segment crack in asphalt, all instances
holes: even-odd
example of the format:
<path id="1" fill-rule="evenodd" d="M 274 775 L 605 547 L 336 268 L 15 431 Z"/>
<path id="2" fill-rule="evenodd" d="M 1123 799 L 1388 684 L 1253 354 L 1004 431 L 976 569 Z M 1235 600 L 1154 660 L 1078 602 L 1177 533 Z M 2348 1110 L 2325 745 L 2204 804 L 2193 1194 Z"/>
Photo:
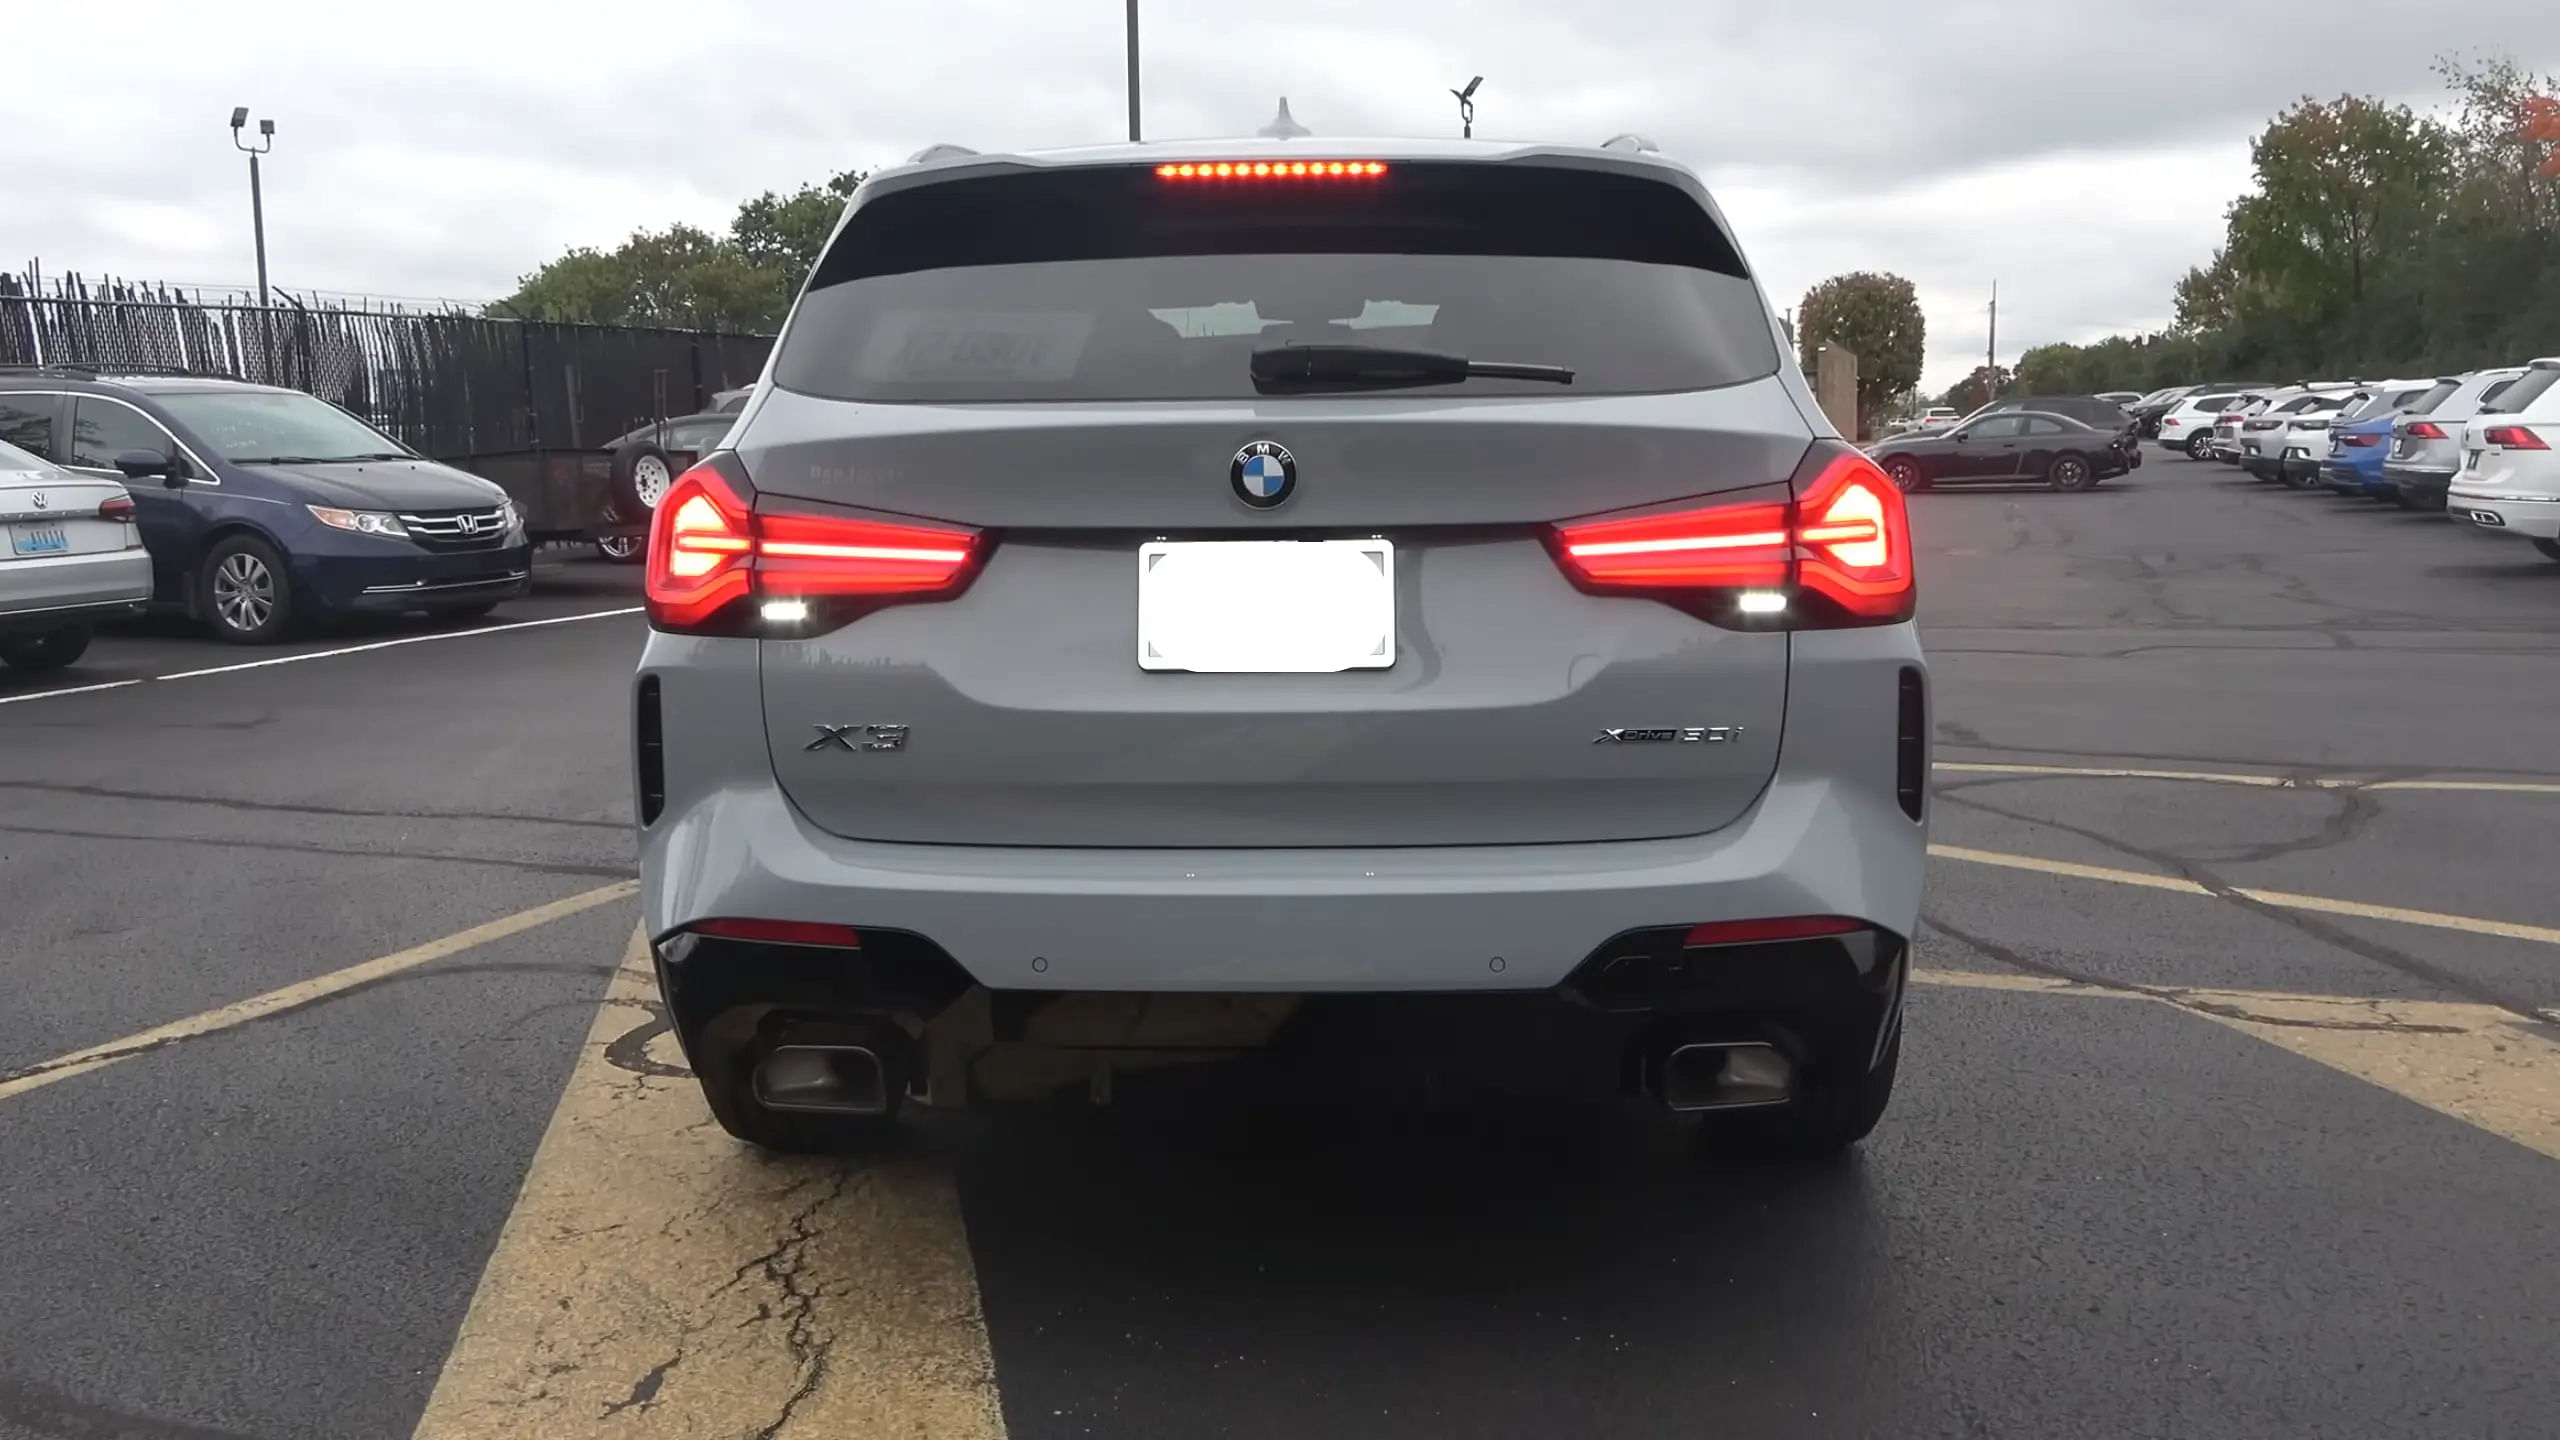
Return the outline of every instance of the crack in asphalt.
<path id="1" fill-rule="evenodd" d="M 2156 851 L 2088 827 L 2007 810 L 1973 798 L 1953 794 L 1943 796 L 1948 804 L 2075 835 L 2115 852 L 2147 862 L 2201 887 L 2215 898 L 2304 935 L 2469 1000 L 2508 1011 L 2520 1019 L 2538 1026 L 2551 1023 L 2537 1006 L 2390 946 L 2369 940 L 2302 913 L 2255 900 L 2201 864 L 2169 851 Z M 2319 836 L 2297 844 L 2293 854 L 2318 849 Z"/>
<path id="2" fill-rule="evenodd" d="M 2196 1013 L 2268 1026 L 2350 1032 L 2426 1035 L 2469 1033 L 2462 1027 L 2396 1020 L 2346 1021 L 2266 1015 L 2227 1001 L 2207 998 L 2191 987 L 2149 985 L 2110 978 L 2029 957 L 2009 947 L 1950 925 L 1939 915 L 1923 911 L 1923 924 L 1998 963 L 2088 988 L 2143 997 Z M 2385 1000 L 2358 998 L 2353 1003 L 2378 1011 Z"/>
<path id="3" fill-rule="evenodd" d="M 633 828 L 628 821 L 609 821 L 498 812 L 345 808 L 308 803 L 272 802 L 235 797 L 159 792 L 90 784 L 77 784 L 27 780 L 0 780 L 0 790 L 19 790 L 81 797 L 215 807 L 228 810 L 367 819 L 486 821 L 629 832 Z"/>
<path id="4" fill-rule="evenodd" d="M 0 833 L 108 841 L 217 846 L 225 848 L 357 859 L 411 860 L 489 866 L 531 873 L 627 879 L 636 877 L 636 866 L 611 866 L 569 861 L 520 860 L 435 851 L 380 849 L 244 839 L 230 836 L 178 836 L 0 823 Z"/>
<path id="5" fill-rule="evenodd" d="M 634 1075 L 691 1079 L 692 1072 L 686 1068 L 667 1065 L 648 1056 L 647 1047 L 654 1039 L 671 1031 L 672 1023 L 665 1005 L 659 1001 L 636 997 L 626 1002 L 644 1008 L 649 1018 L 607 1043 L 601 1057 L 609 1064 Z"/>
<path id="6" fill-rule="evenodd" d="M 786 1321 L 785 1342 L 800 1371 L 800 1378 L 771 1421 L 753 1432 L 755 1440 L 774 1440 L 823 1381 L 831 1356 L 834 1339 L 815 1334 L 815 1306 L 823 1291 L 823 1283 L 803 1286 L 809 1246 L 821 1232 L 814 1222 L 817 1214 L 840 1201 L 860 1171 L 843 1169 L 833 1175 L 821 1194 L 791 1217 L 781 1238 L 772 1249 L 739 1265 L 723 1291 L 744 1283 L 752 1272 L 760 1271 L 775 1289 L 780 1307 L 760 1300 L 756 1322 Z"/>
<path id="7" fill-rule="evenodd" d="M 83 1050 L 71 1056 L 0 1071 L 0 1084 L 67 1069 L 79 1069 L 142 1055 L 256 1027 L 383 988 L 420 979 L 473 974 L 545 973 L 583 977 L 609 977 L 615 966 L 535 961 L 527 962 L 460 961 L 408 969 L 353 984 L 292 1004 L 267 1010 L 217 1029 L 171 1036 L 106 1050 Z"/>

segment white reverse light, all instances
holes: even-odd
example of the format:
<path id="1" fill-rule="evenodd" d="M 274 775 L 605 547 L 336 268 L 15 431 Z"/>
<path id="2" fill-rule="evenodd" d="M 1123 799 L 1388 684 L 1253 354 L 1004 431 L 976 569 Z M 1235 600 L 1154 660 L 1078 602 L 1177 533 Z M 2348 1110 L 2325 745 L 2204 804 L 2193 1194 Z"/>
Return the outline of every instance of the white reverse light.
<path id="1" fill-rule="evenodd" d="M 1740 593 L 1737 603 L 1741 613 L 1765 615 L 1783 612 L 1787 607 L 1787 597 L 1781 592 L 1761 590 L 1747 590 Z"/>
<path id="2" fill-rule="evenodd" d="M 761 608 L 761 616 L 765 621 L 786 624 L 795 624 L 807 619 L 810 609 L 805 601 L 798 599 L 780 599 L 765 602 Z"/>

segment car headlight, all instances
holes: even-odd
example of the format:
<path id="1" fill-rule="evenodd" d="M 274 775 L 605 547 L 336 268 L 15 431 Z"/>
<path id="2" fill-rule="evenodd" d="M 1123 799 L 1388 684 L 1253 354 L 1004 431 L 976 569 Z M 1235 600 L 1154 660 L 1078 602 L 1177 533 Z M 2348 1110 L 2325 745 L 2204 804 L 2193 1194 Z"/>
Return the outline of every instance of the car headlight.
<path id="1" fill-rule="evenodd" d="M 341 530 L 384 538 L 407 539 L 407 532 L 396 516 L 385 512 L 356 511 L 313 505 L 307 505 L 309 512 L 323 524 Z"/>
<path id="2" fill-rule="evenodd" d="M 510 541 L 521 540 L 524 535 L 526 520 L 525 511 L 510 497 L 503 501 L 501 507 L 506 535 Z"/>

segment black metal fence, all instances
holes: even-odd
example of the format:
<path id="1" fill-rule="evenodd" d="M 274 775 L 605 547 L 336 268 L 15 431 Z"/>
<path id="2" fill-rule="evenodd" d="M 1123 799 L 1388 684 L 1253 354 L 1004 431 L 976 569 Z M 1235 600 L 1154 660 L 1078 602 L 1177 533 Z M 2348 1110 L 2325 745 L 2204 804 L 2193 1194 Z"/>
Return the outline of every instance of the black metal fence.
<path id="1" fill-rule="evenodd" d="M 18 277 L 0 273 L 0 366 L 70 365 L 117 373 L 177 373 L 226 376 L 302 389 L 342 406 L 426 454 L 448 460 L 524 450 L 592 447 L 658 417 L 707 408 L 714 392 L 751 384 L 763 368 L 770 336 L 529 322 L 452 311 L 426 312 L 345 302 L 210 302 L 165 288 L 59 282 L 40 294 Z"/>

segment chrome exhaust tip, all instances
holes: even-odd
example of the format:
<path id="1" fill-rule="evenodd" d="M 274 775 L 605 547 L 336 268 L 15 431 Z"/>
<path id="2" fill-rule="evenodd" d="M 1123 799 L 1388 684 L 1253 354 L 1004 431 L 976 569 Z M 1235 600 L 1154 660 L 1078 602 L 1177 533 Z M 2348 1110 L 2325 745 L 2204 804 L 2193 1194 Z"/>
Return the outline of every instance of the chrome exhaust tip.
<path id="1" fill-rule="evenodd" d="M 863 1115 L 885 1115 L 889 1109 L 888 1073 L 878 1052 L 864 1045 L 787 1043 L 772 1049 L 753 1071 L 753 1092 L 758 1103 L 770 1109 Z"/>
<path id="2" fill-rule="evenodd" d="M 1751 1040 L 1699 1042 L 1677 1045 L 1665 1053 L 1655 1071 L 1655 1084 L 1661 1103 L 1674 1112 L 1687 1112 L 1764 1107 L 1784 1104 L 1793 1096 L 1796 1071 L 1795 1063 L 1766 1041 Z"/>

